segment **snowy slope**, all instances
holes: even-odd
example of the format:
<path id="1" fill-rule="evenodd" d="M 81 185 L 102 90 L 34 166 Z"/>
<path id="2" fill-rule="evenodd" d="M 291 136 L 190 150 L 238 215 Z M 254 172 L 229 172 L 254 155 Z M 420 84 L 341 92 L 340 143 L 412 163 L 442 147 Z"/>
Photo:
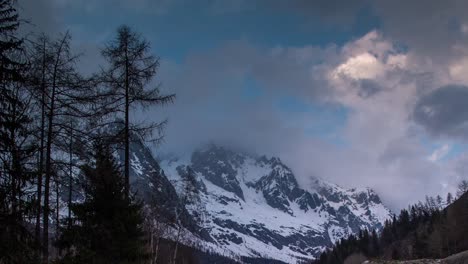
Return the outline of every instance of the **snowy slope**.
<path id="1" fill-rule="evenodd" d="M 154 208 L 158 213 L 158 220 L 173 224 L 166 236 L 169 240 L 175 232 L 174 219 L 186 229 L 182 243 L 205 251 L 240 260 L 244 257 L 270 259 L 291 263 L 314 258 L 341 238 L 364 228 L 380 228 L 385 220 L 390 217 L 390 211 L 384 206 L 375 192 L 368 188 L 356 189 L 346 189 L 318 178 L 313 180 L 313 184 L 304 189 L 299 186 L 293 171 L 279 159 L 238 153 L 212 145 L 199 150 L 184 157 L 163 159 L 158 162 L 138 137 L 133 137 L 130 147 L 130 179 L 132 191 L 149 207 Z M 123 165 L 123 151 L 117 151 L 116 158 Z M 60 212 L 65 216 L 67 212 L 66 208 L 60 208 Z M 76 200 L 80 199 L 78 194 Z"/>
<path id="2" fill-rule="evenodd" d="M 295 263 L 299 260 L 315 258 L 326 248 L 339 239 L 352 233 L 356 233 L 361 228 L 380 228 L 384 220 L 390 217 L 390 212 L 381 202 L 378 196 L 370 188 L 348 190 L 316 178 L 314 184 L 305 190 L 300 188 L 292 171 L 277 158 L 257 157 L 238 153 L 216 146 L 210 146 L 195 152 L 191 156 L 165 160 L 160 163 L 162 170 L 174 187 L 179 197 L 185 197 L 185 207 L 202 229 L 207 230 L 214 242 L 206 242 L 210 248 L 215 248 L 219 252 L 242 256 L 271 258 L 289 263 Z"/>

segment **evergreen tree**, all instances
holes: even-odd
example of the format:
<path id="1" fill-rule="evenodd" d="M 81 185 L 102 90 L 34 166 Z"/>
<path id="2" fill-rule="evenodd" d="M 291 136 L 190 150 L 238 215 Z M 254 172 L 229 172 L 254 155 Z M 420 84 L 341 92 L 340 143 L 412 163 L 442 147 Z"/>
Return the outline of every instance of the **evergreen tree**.
<path id="1" fill-rule="evenodd" d="M 77 204 L 73 204 L 71 209 L 73 217 L 71 226 L 63 231 L 58 246 L 63 249 L 69 249 L 67 254 L 62 263 L 79 263 L 100 264 L 111 263 L 116 264 L 143 263 L 146 257 L 144 235 L 142 227 L 143 219 L 141 212 L 142 207 L 140 203 L 133 201 L 131 197 L 127 199 L 125 191 L 125 181 L 121 174 L 109 148 L 99 143 L 96 148 L 94 166 L 87 165 L 82 168 L 83 180 L 82 185 L 85 195 L 85 202 Z"/>
<path id="2" fill-rule="evenodd" d="M 373 257 L 378 256 L 380 253 L 380 248 L 379 237 L 376 230 L 374 229 L 372 230 L 371 239 L 371 243 L 370 256 Z"/>
<path id="3" fill-rule="evenodd" d="M 31 115 L 30 95 L 25 86 L 25 73 L 28 69 L 23 43 L 17 36 L 17 30 L 19 25 L 17 12 L 12 0 L 0 0 L 0 242 L 0 263 L 32 263 L 38 257 L 34 256 L 33 244 L 34 240 L 28 229 L 27 219 L 30 215 L 32 206 L 28 197 L 30 193 L 27 187 L 32 184 L 34 178 L 33 168 L 31 164 L 35 149 L 35 145 L 31 137 Z"/>
<path id="4" fill-rule="evenodd" d="M 436 198 L 436 204 L 438 209 L 440 210 L 442 209 L 444 205 L 443 202 L 443 198 L 439 195 L 437 195 Z"/>
<path id="5" fill-rule="evenodd" d="M 403 209 L 398 216 L 394 215 L 391 219 L 387 219 L 379 235 L 374 231 L 370 234 L 366 234 L 366 230 L 360 231 L 358 237 L 351 235 L 347 238 L 343 238 L 330 249 L 322 253 L 319 259 L 313 262 L 315 264 L 341 264 L 343 259 L 351 260 L 350 256 L 363 253 L 370 258 L 395 259 L 443 258 L 455 253 L 468 250 L 467 234 L 468 234 L 468 195 L 465 194 L 445 208 L 437 208 L 437 204 L 442 203 L 439 195 L 434 198 L 427 196 L 425 205 L 421 202 L 414 205 L 410 206 L 408 210 Z"/>
<path id="6" fill-rule="evenodd" d="M 426 256 L 427 256 L 427 246 L 425 242 L 425 238 L 421 238 L 421 236 L 417 232 L 414 233 L 413 244 L 413 254 L 415 258 L 420 258 Z"/>
<path id="7" fill-rule="evenodd" d="M 457 193 L 457 197 L 461 197 L 464 193 L 468 192 L 468 180 L 464 179 L 463 180 L 459 182 L 458 187 Z"/>
<path id="8" fill-rule="evenodd" d="M 449 192 L 447 195 L 446 202 L 447 207 L 449 205 L 453 202 L 453 197 L 452 193 Z"/>

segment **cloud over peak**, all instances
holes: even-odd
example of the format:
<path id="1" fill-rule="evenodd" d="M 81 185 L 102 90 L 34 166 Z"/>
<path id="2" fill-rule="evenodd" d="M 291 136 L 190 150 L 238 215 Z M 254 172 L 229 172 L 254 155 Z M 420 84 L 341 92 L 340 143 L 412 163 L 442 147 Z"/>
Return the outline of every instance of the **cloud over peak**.
<path id="1" fill-rule="evenodd" d="M 138 119 L 169 119 L 163 151 L 187 152 L 204 142 L 212 141 L 263 154 L 278 156 L 290 164 L 300 177 L 301 184 L 308 184 L 311 174 L 349 186 L 368 185 L 378 190 L 387 203 L 398 209 L 429 194 L 448 192 L 461 175 L 460 164 L 466 160 L 465 152 L 460 146 L 468 137 L 468 34 L 467 1 L 459 0 L 374 1 L 366 0 L 340 1 L 336 0 L 248 1 L 208 0 L 198 1 L 176 0 L 153 1 L 143 0 L 134 1 L 124 0 L 114 1 L 26 0 L 23 5 L 26 14 L 48 33 L 71 28 L 80 47 L 87 46 L 96 51 L 110 35 L 110 30 L 123 23 L 131 24 L 154 44 L 154 53 L 163 58 L 158 78 L 163 84 L 163 89 L 177 94 L 177 101 L 170 107 L 135 114 Z M 83 59 L 87 70 L 97 66 L 96 52 Z M 32 12 L 42 7 L 48 6 L 43 12 Z"/>

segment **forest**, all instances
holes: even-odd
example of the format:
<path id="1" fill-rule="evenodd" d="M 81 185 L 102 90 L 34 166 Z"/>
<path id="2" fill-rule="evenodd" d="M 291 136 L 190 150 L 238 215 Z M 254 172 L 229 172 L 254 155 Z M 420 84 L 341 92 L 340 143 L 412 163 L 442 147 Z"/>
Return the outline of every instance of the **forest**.
<path id="1" fill-rule="evenodd" d="M 392 219 L 386 220 L 383 228 L 379 232 L 366 230 L 361 230 L 358 235 L 352 235 L 339 241 L 334 247 L 323 252 L 320 258 L 311 263 L 317 264 L 360 263 L 367 259 L 400 260 L 427 259 L 437 259 L 444 258 L 457 253 L 468 250 L 468 182 L 464 179 L 459 184 L 457 193 L 455 197 L 449 192 L 445 200 L 441 196 L 427 197 L 425 202 L 420 202 L 400 211 L 399 215 L 394 215 Z"/>

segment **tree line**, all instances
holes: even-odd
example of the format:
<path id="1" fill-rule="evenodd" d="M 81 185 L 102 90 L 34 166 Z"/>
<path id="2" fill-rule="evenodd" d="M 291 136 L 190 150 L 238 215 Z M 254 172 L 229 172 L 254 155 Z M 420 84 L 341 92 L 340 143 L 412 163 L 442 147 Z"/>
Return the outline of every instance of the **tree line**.
<path id="1" fill-rule="evenodd" d="M 21 20 L 14 0 L 0 0 L 0 238 L 0 263 L 140 263 L 148 254 L 142 247 L 143 207 L 130 191 L 130 146 L 133 134 L 150 141 L 160 141 L 166 121 L 139 123 L 132 119 L 132 114 L 137 108 L 168 104 L 174 101 L 175 95 L 160 93 L 160 87 L 153 82 L 159 70 L 159 58 L 152 55 L 150 43 L 143 37 L 128 26 L 119 26 L 112 40 L 102 45 L 101 54 L 106 63 L 100 66 L 100 70 L 88 76 L 81 74 L 77 67 L 81 56 L 72 50 L 72 37 L 68 31 L 54 38 L 44 34 L 20 35 Z M 117 149 L 123 151 L 124 161 L 121 167 L 112 157 Z M 84 196 L 79 204 L 73 201 L 78 189 L 83 191 Z M 64 207 L 60 201 L 68 201 Z"/>
<path id="2" fill-rule="evenodd" d="M 356 235 L 352 235 L 339 241 L 331 248 L 322 253 L 318 259 L 311 263 L 316 264 L 344 264 L 361 263 L 367 259 L 404 260 L 427 258 L 442 258 L 468 249 L 468 181 L 464 180 L 460 184 L 455 198 L 450 192 L 444 200 L 439 194 L 435 197 L 426 197 L 425 202 L 420 202 L 400 211 L 399 215 L 395 215 L 390 219 L 386 220 L 380 231 L 363 229 Z"/>

